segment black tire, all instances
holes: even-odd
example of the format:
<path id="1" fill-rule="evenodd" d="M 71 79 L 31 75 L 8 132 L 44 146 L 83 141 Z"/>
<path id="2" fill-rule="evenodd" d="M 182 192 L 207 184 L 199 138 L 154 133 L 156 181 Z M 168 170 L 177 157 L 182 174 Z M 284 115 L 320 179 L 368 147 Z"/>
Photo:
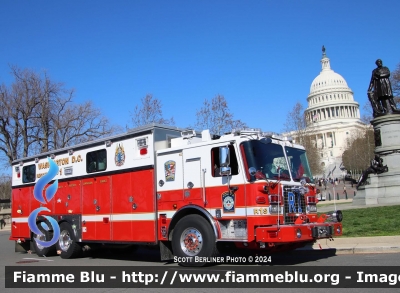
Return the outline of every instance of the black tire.
<path id="1" fill-rule="evenodd" d="M 75 258 L 80 256 L 82 252 L 82 249 L 79 243 L 77 243 L 75 235 L 73 230 L 70 224 L 65 222 L 64 222 L 60 224 L 60 235 L 59 240 L 57 243 L 57 250 L 61 252 L 60 253 L 61 258 L 66 259 Z"/>
<path id="2" fill-rule="evenodd" d="M 40 221 L 37 225 L 39 229 L 43 234 L 44 235 L 38 235 L 34 233 L 32 235 L 32 240 L 34 249 L 37 255 L 41 257 L 53 256 L 56 255 L 56 245 L 53 245 L 48 247 L 44 247 L 37 243 L 35 239 L 38 239 L 42 241 L 49 241 L 53 238 L 53 233 L 50 231 L 45 230 L 42 226 L 41 228 Z"/>
<path id="3" fill-rule="evenodd" d="M 173 252 L 176 257 L 184 257 L 188 261 L 180 262 L 181 265 L 200 266 L 207 264 L 207 262 L 196 262 L 196 257 L 212 257 L 217 254 L 216 243 L 216 238 L 212 228 L 208 221 L 199 215 L 189 215 L 179 220 L 173 232 L 172 241 L 172 248 Z"/>

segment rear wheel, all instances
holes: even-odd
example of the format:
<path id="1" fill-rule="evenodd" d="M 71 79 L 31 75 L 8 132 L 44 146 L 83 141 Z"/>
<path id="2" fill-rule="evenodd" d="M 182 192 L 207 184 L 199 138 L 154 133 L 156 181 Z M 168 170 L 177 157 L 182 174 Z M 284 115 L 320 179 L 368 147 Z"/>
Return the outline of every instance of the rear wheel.
<path id="1" fill-rule="evenodd" d="M 190 215 L 179 220 L 173 232 L 172 243 L 172 247 L 174 255 L 185 260 L 186 261 L 180 261 L 180 265 L 202 266 L 208 262 L 200 261 L 196 262 L 196 258 L 207 258 L 216 255 L 216 239 L 211 226 L 208 221 L 199 215 Z"/>
<path id="2" fill-rule="evenodd" d="M 65 222 L 63 222 L 60 226 L 60 235 L 59 240 L 57 244 L 57 249 L 61 252 L 60 254 L 61 258 L 66 259 L 78 257 L 82 252 L 82 248 L 76 240 L 75 234 L 70 224 Z"/>
<path id="3" fill-rule="evenodd" d="M 42 228 L 39 222 L 38 225 L 37 225 L 39 229 L 43 234 L 44 235 L 38 235 L 34 233 L 33 234 L 33 243 L 34 249 L 37 255 L 41 257 L 52 256 L 56 254 L 56 246 L 54 245 L 47 247 L 40 245 L 42 244 L 37 243 L 37 240 L 44 241 L 49 241 L 53 238 L 53 233 L 44 229 L 43 226 Z"/>

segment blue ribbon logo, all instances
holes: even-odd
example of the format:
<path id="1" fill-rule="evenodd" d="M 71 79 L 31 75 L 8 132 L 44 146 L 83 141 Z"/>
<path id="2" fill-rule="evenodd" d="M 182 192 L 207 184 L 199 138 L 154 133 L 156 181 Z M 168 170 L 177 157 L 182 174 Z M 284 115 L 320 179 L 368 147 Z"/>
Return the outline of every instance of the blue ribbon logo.
<path id="1" fill-rule="evenodd" d="M 59 172 L 59 168 L 57 164 L 50 158 L 48 158 L 49 163 L 50 167 L 48 173 L 41 177 L 35 185 L 34 190 L 34 198 L 42 204 L 46 204 L 50 202 L 54 196 L 58 188 L 58 180 L 57 180 L 47 188 L 45 198 L 43 195 L 43 191 L 45 187 Z M 57 222 L 54 218 L 47 216 L 43 216 L 50 224 L 52 228 L 53 232 L 53 238 L 49 241 L 42 241 L 36 238 L 36 242 L 40 245 L 44 247 L 49 247 L 53 245 L 58 241 L 60 234 L 60 230 Z M 45 235 L 41 232 L 36 223 L 36 219 L 39 213 L 43 211 L 47 211 L 50 212 L 50 210 L 44 207 L 40 207 L 32 211 L 28 218 L 28 224 L 31 231 L 37 235 Z M 46 222 L 41 222 L 40 224 L 43 229 L 49 232 L 50 228 Z"/>

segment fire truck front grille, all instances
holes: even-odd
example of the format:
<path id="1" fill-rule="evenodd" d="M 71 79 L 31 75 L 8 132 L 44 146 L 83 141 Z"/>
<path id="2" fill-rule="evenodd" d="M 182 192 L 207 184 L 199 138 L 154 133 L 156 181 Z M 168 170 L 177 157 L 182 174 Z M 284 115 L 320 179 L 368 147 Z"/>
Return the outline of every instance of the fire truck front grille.
<path id="1" fill-rule="evenodd" d="M 306 207 L 305 200 L 304 196 L 300 194 L 299 190 L 292 186 L 286 186 L 283 188 L 284 202 L 284 208 L 285 224 L 290 224 L 294 223 L 297 218 L 300 214 L 305 214 L 306 212 Z"/>

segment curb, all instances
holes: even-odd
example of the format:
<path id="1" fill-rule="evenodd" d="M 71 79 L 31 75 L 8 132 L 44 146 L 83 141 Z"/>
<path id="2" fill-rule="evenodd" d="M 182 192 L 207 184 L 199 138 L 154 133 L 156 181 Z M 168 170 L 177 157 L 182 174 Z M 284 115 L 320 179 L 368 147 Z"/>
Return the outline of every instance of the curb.
<path id="1" fill-rule="evenodd" d="M 0 228 L 0 232 L 3 231 L 11 231 L 11 227 L 10 224 L 7 224 L 6 226 L 1 229 Z"/>
<path id="2" fill-rule="evenodd" d="M 297 251 L 306 252 L 316 254 L 327 254 L 331 255 L 335 254 L 338 255 L 361 254 L 370 254 L 393 253 L 400 253 L 400 246 L 372 246 L 370 247 L 352 247 L 330 248 L 325 248 L 321 249 L 315 248 L 310 247 L 310 248 L 305 247 L 305 248 L 294 250 Z"/>

